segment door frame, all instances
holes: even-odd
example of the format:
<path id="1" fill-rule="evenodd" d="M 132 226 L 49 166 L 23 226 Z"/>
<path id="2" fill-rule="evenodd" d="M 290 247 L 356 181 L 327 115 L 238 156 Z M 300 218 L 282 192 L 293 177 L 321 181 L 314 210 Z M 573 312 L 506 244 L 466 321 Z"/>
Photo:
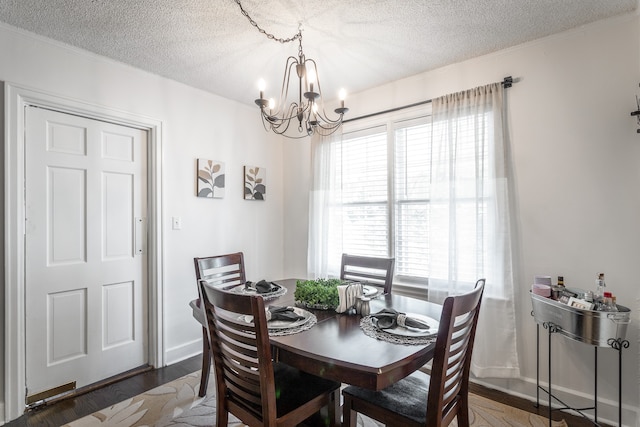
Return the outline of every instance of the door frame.
<path id="1" fill-rule="evenodd" d="M 5 326 L 4 331 L 4 419 L 6 423 L 22 415 L 25 409 L 26 384 L 25 317 L 25 244 L 24 239 L 25 227 L 24 193 L 25 171 L 25 136 L 24 115 L 26 106 L 37 106 L 145 130 L 148 132 L 147 166 L 148 258 L 148 363 L 155 367 L 164 366 L 163 301 L 162 200 L 162 121 L 153 118 L 68 98 L 11 83 L 5 82 L 4 91 L 4 273 L 5 294 L 4 299 Z"/>

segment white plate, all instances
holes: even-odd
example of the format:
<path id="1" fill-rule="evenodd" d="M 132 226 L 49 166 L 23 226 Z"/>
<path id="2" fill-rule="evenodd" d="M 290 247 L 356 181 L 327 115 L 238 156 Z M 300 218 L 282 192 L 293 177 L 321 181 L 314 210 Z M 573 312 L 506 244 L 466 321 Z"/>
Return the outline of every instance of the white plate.
<path id="1" fill-rule="evenodd" d="M 295 321 L 275 320 L 268 321 L 267 325 L 268 329 L 286 329 L 298 327 L 303 325 L 309 321 L 311 317 L 311 313 L 301 308 L 297 307 L 293 307 L 294 312 L 299 315 L 304 317 L 303 318 Z M 240 318 L 249 324 L 253 321 L 253 316 L 248 315 L 244 315 Z"/>
<path id="2" fill-rule="evenodd" d="M 430 328 L 427 330 L 415 328 L 406 328 L 398 326 L 394 328 L 382 329 L 381 330 L 389 333 L 394 335 L 410 337 L 423 337 L 437 334 L 439 326 L 439 321 L 430 317 L 424 315 L 412 313 L 407 313 L 407 317 L 410 317 L 418 319 L 428 324 Z M 376 324 L 376 318 L 372 318 L 374 325 Z"/>

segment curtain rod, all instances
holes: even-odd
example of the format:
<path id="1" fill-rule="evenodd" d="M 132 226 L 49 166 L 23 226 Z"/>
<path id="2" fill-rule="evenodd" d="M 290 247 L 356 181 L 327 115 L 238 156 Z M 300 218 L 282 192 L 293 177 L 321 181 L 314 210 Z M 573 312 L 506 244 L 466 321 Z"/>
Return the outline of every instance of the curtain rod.
<path id="1" fill-rule="evenodd" d="M 432 99 L 426 100 L 398 107 L 377 112 L 368 114 L 345 120 L 343 120 L 343 123 L 346 123 L 367 118 L 398 111 L 414 107 L 416 106 L 428 104 L 432 102 Z M 506 76 L 501 83 L 505 88 L 510 88 L 514 82 L 512 76 Z"/>

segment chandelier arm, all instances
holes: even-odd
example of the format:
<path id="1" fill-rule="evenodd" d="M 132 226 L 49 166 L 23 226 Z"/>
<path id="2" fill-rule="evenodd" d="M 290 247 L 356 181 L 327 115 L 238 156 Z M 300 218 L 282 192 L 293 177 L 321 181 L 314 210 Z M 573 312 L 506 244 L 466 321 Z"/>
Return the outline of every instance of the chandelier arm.
<path id="1" fill-rule="evenodd" d="M 289 122 L 289 121 L 297 118 L 297 113 L 298 105 L 297 103 L 293 103 L 288 106 L 286 112 L 282 110 L 283 117 L 279 117 L 274 115 L 270 115 L 263 111 L 263 115 L 271 122 L 274 123 Z"/>
<path id="2" fill-rule="evenodd" d="M 320 120 L 320 123 L 325 123 L 329 125 L 334 125 L 340 126 L 342 123 L 342 114 L 337 117 L 339 118 L 335 119 L 332 119 L 328 117 L 324 111 L 322 113 L 317 115 L 323 120 Z"/>
<path id="3" fill-rule="evenodd" d="M 324 98 L 322 94 L 321 84 L 316 62 L 312 59 L 305 59 L 305 67 L 307 62 L 312 64 L 314 70 L 316 75 L 317 90 L 320 95 L 316 104 L 318 105 L 318 110 L 316 113 L 316 115 L 326 122 L 340 124 L 342 121 L 343 114 L 339 114 L 337 119 L 330 119 L 324 106 Z"/>
<path id="4" fill-rule="evenodd" d="M 329 124 L 334 124 L 339 125 L 342 123 L 344 114 L 336 114 L 335 118 L 331 118 L 324 107 L 324 103 L 320 97 L 321 101 L 319 105 L 318 104 L 318 109 L 316 113 L 315 112 L 316 116 L 320 118 L 321 122 L 325 122 Z"/>
<path id="5" fill-rule="evenodd" d="M 263 126 L 266 131 L 268 131 L 270 130 L 275 132 L 273 125 L 274 124 L 270 122 L 267 117 L 263 112 L 261 115 L 261 119 Z"/>
<path id="6" fill-rule="evenodd" d="M 275 133 L 280 134 L 285 134 L 289 127 L 290 121 L 280 121 L 277 123 L 272 123 L 272 129 Z"/>
<path id="7" fill-rule="evenodd" d="M 269 124 L 269 128 L 275 133 L 280 134 L 284 134 L 288 129 L 290 125 L 292 119 L 296 118 L 296 114 L 293 112 L 298 109 L 294 103 L 289 108 L 289 117 L 282 118 L 275 116 L 269 116 L 263 112 L 262 116 L 264 121 L 265 119 Z"/>
<path id="8" fill-rule="evenodd" d="M 268 124 L 268 130 L 270 130 L 277 134 L 283 134 L 287 131 L 289 122 L 278 118 L 274 118 L 273 116 L 267 116 L 263 113 L 263 123 L 266 121 Z M 281 131 L 281 129 L 284 125 L 284 127 Z"/>
<path id="9" fill-rule="evenodd" d="M 341 127 L 339 125 L 329 128 L 323 126 L 319 126 L 316 130 L 318 134 L 324 136 L 328 136 L 336 132 Z M 326 130 L 326 132 L 323 132 L 319 129 Z"/>
<path id="10" fill-rule="evenodd" d="M 279 112 L 284 112 L 287 107 L 286 104 L 288 96 L 290 81 L 292 70 L 298 63 L 298 59 L 292 56 L 288 56 L 285 68 L 281 90 L 278 109 Z"/>
<path id="11" fill-rule="evenodd" d="M 337 121 L 335 122 L 328 123 L 326 122 L 320 122 L 318 125 L 318 127 L 326 130 L 330 130 L 338 128 L 342 123 Z"/>
<path id="12" fill-rule="evenodd" d="M 278 118 L 275 122 L 269 120 L 264 118 L 263 114 L 263 123 L 265 119 L 266 120 L 268 124 L 268 129 L 265 123 L 265 129 L 270 130 L 279 135 L 285 136 L 291 139 L 300 139 L 305 138 L 309 135 L 309 133 L 302 134 L 298 136 L 292 136 L 286 133 L 291 123 L 291 119 L 296 117 L 295 116 L 287 120 Z"/>

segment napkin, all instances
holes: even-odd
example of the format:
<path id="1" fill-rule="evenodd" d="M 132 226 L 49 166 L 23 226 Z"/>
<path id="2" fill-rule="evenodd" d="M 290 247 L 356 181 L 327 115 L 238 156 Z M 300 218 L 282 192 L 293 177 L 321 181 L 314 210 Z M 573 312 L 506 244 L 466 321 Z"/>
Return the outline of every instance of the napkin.
<path id="1" fill-rule="evenodd" d="M 304 316 L 299 315 L 295 312 L 293 307 L 283 306 L 269 306 L 266 310 L 266 315 L 267 321 L 274 320 L 295 321 L 304 319 Z"/>
<path id="2" fill-rule="evenodd" d="M 420 329 L 430 329 L 430 326 L 425 322 L 417 318 L 408 316 L 404 313 L 399 312 L 393 309 L 385 309 L 373 314 L 370 316 L 377 319 L 377 327 L 380 329 L 386 329 L 395 327 L 397 325 L 403 327 L 408 327 Z"/>
<path id="3" fill-rule="evenodd" d="M 245 288 L 249 289 L 253 288 L 260 294 L 273 292 L 277 290 L 279 287 L 271 282 L 264 281 L 266 280 L 262 280 L 254 284 L 249 281 L 245 283 Z"/>
<path id="4" fill-rule="evenodd" d="M 355 305 L 356 301 L 359 297 L 363 295 L 363 288 L 362 284 L 358 283 L 350 283 L 352 284 L 339 285 L 337 286 L 339 297 L 339 304 L 337 308 L 336 307 L 336 312 L 341 313 L 345 312 Z"/>

